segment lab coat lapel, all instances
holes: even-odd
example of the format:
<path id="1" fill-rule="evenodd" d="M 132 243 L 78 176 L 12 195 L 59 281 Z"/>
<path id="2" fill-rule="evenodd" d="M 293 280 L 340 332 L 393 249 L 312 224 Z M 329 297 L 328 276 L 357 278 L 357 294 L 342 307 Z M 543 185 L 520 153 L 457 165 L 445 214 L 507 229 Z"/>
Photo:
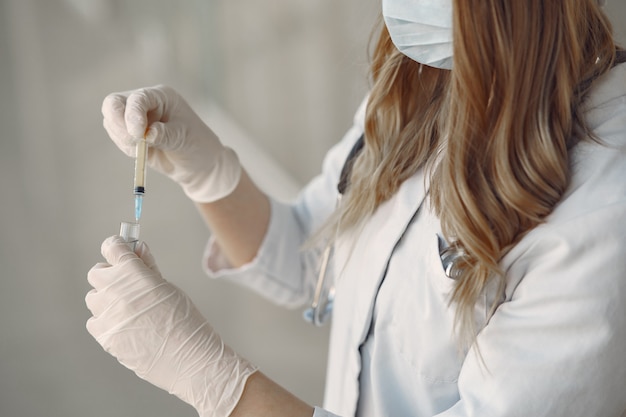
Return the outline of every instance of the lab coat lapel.
<path id="1" fill-rule="evenodd" d="M 353 346 L 360 346 L 364 341 L 369 330 L 376 296 L 386 273 L 390 257 L 411 221 L 418 211 L 424 199 L 424 183 L 422 175 L 417 175 L 406 181 L 400 189 L 397 196 L 385 203 L 386 206 L 377 211 L 370 222 L 364 227 L 363 235 L 359 236 L 354 253 L 358 254 L 357 258 L 349 260 L 346 275 L 354 278 L 351 288 L 358 288 L 355 292 L 354 303 L 352 307 L 354 315 L 352 341 Z"/>
<path id="2" fill-rule="evenodd" d="M 408 226 L 419 210 L 425 197 L 425 181 L 421 171 L 405 181 L 393 198 L 381 205 L 360 231 L 338 243 L 335 269 L 337 273 L 335 308 L 331 335 L 333 347 L 329 360 L 329 381 L 334 381 L 326 390 L 326 403 L 333 409 L 341 404 L 341 415 L 354 415 L 358 397 L 358 380 L 361 367 L 359 349 L 367 336 L 370 327 L 376 296 L 386 273 L 389 260 Z M 333 352 L 346 352 L 347 357 L 334 356 Z"/>

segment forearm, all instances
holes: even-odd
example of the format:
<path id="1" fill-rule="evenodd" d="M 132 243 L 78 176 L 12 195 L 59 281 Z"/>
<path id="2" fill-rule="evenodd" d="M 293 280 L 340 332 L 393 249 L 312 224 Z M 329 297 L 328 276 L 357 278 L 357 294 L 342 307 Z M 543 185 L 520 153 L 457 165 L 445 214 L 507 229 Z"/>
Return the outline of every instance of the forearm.
<path id="1" fill-rule="evenodd" d="M 270 203 L 268 198 L 252 181 L 244 169 L 241 174 L 241 178 L 238 185 L 232 193 L 226 197 L 211 203 L 197 203 L 198 209 L 206 223 L 211 230 L 225 255 L 235 268 L 251 261 L 256 255 L 266 233 L 270 217 Z"/>
<path id="2" fill-rule="evenodd" d="M 311 417 L 314 412 L 313 408 L 287 391 L 260 372 L 256 372 L 248 378 L 244 391 L 237 405 L 231 414 L 231 417 L 248 417 L 252 416 L 259 417 L 267 416 L 278 417 Z"/>

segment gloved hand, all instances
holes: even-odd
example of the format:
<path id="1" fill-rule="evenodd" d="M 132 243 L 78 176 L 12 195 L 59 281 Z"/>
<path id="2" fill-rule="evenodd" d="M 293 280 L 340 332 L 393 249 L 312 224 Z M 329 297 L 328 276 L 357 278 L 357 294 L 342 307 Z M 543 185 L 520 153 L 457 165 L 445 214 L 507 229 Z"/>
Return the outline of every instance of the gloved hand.
<path id="1" fill-rule="evenodd" d="M 128 156 L 135 157 L 135 149 L 137 141 L 145 137 L 148 145 L 148 165 L 165 174 L 181 185 L 188 197 L 196 202 L 212 202 L 224 197 L 231 193 L 238 184 L 241 172 L 241 167 L 236 154 L 232 149 L 223 146 L 217 137 L 176 91 L 166 86 L 157 86 L 127 92 L 113 93 L 105 98 L 102 105 L 103 125 L 113 142 Z"/>
<path id="2" fill-rule="evenodd" d="M 178 397 L 195 408 L 201 417 L 230 415 L 242 394 L 247 378 L 257 369 L 225 345 L 184 292 L 163 279 L 146 244 L 141 242 L 135 254 L 120 237 L 115 236 L 105 240 L 102 245 L 102 253 L 108 263 L 98 263 L 88 272 L 88 281 L 95 288 L 86 295 L 86 304 L 94 316 L 87 321 L 87 329 L 103 348 L 140 377 Z"/>

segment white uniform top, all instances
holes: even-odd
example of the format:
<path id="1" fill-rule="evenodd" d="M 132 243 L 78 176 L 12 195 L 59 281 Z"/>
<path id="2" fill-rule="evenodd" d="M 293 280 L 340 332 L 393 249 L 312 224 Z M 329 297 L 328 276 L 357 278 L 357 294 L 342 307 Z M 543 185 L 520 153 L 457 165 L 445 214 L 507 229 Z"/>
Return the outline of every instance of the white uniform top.
<path id="1" fill-rule="evenodd" d="M 544 416 L 619 417 L 626 408 L 626 63 L 600 79 L 586 105 L 588 125 L 604 144 L 588 141 L 578 144 L 571 154 L 573 178 L 566 193 L 546 222 L 529 232 L 502 260 L 501 265 L 506 274 L 505 300 L 487 323 L 487 311 L 495 291 L 488 290 L 476 307 L 477 339 L 483 363 L 473 348 L 460 354 L 453 333 L 454 306 L 447 303 L 453 283 L 444 273 L 437 244 L 441 226 L 425 200 L 424 173 L 419 172 L 405 182 L 394 197 L 380 207 L 358 234 L 341 237 L 335 255 L 336 287 L 324 410 L 317 408 L 314 416 L 386 416 L 449 417 Z M 270 227 L 256 259 L 239 269 L 231 269 L 213 241 L 208 246 L 205 261 L 207 273 L 244 284 L 280 304 L 290 307 L 303 306 L 312 296 L 319 253 L 298 251 L 310 232 L 322 223 L 335 206 L 337 180 L 346 156 L 363 129 L 363 107 L 359 110 L 353 127 L 327 155 L 322 172 L 302 192 L 296 203 L 289 205 L 273 201 Z"/>

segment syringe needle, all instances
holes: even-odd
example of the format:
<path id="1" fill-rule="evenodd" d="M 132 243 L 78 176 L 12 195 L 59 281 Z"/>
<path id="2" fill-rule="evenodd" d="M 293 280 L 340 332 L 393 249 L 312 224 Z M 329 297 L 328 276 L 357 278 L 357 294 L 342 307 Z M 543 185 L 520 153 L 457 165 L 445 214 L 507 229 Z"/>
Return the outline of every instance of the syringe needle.
<path id="1" fill-rule="evenodd" d="M 144 138 L 139 141 L 136 146 L 136 156 L 133 194 L 135 195 L 135 217 L 137 224 L 141 216 L 142 210 L 143 197 L 145 193 L 146 166 L 147 152 L 147 144 L 144 136 Z"/>
<path id="2" fill-rule="evenodd" d="M 142 211 L 143 199 L 143 195 L 141 194 L 136 194 L 135 197 L 135 219 L 136 223 L 139 223 L 139 220 L 141 216 Z"/>

